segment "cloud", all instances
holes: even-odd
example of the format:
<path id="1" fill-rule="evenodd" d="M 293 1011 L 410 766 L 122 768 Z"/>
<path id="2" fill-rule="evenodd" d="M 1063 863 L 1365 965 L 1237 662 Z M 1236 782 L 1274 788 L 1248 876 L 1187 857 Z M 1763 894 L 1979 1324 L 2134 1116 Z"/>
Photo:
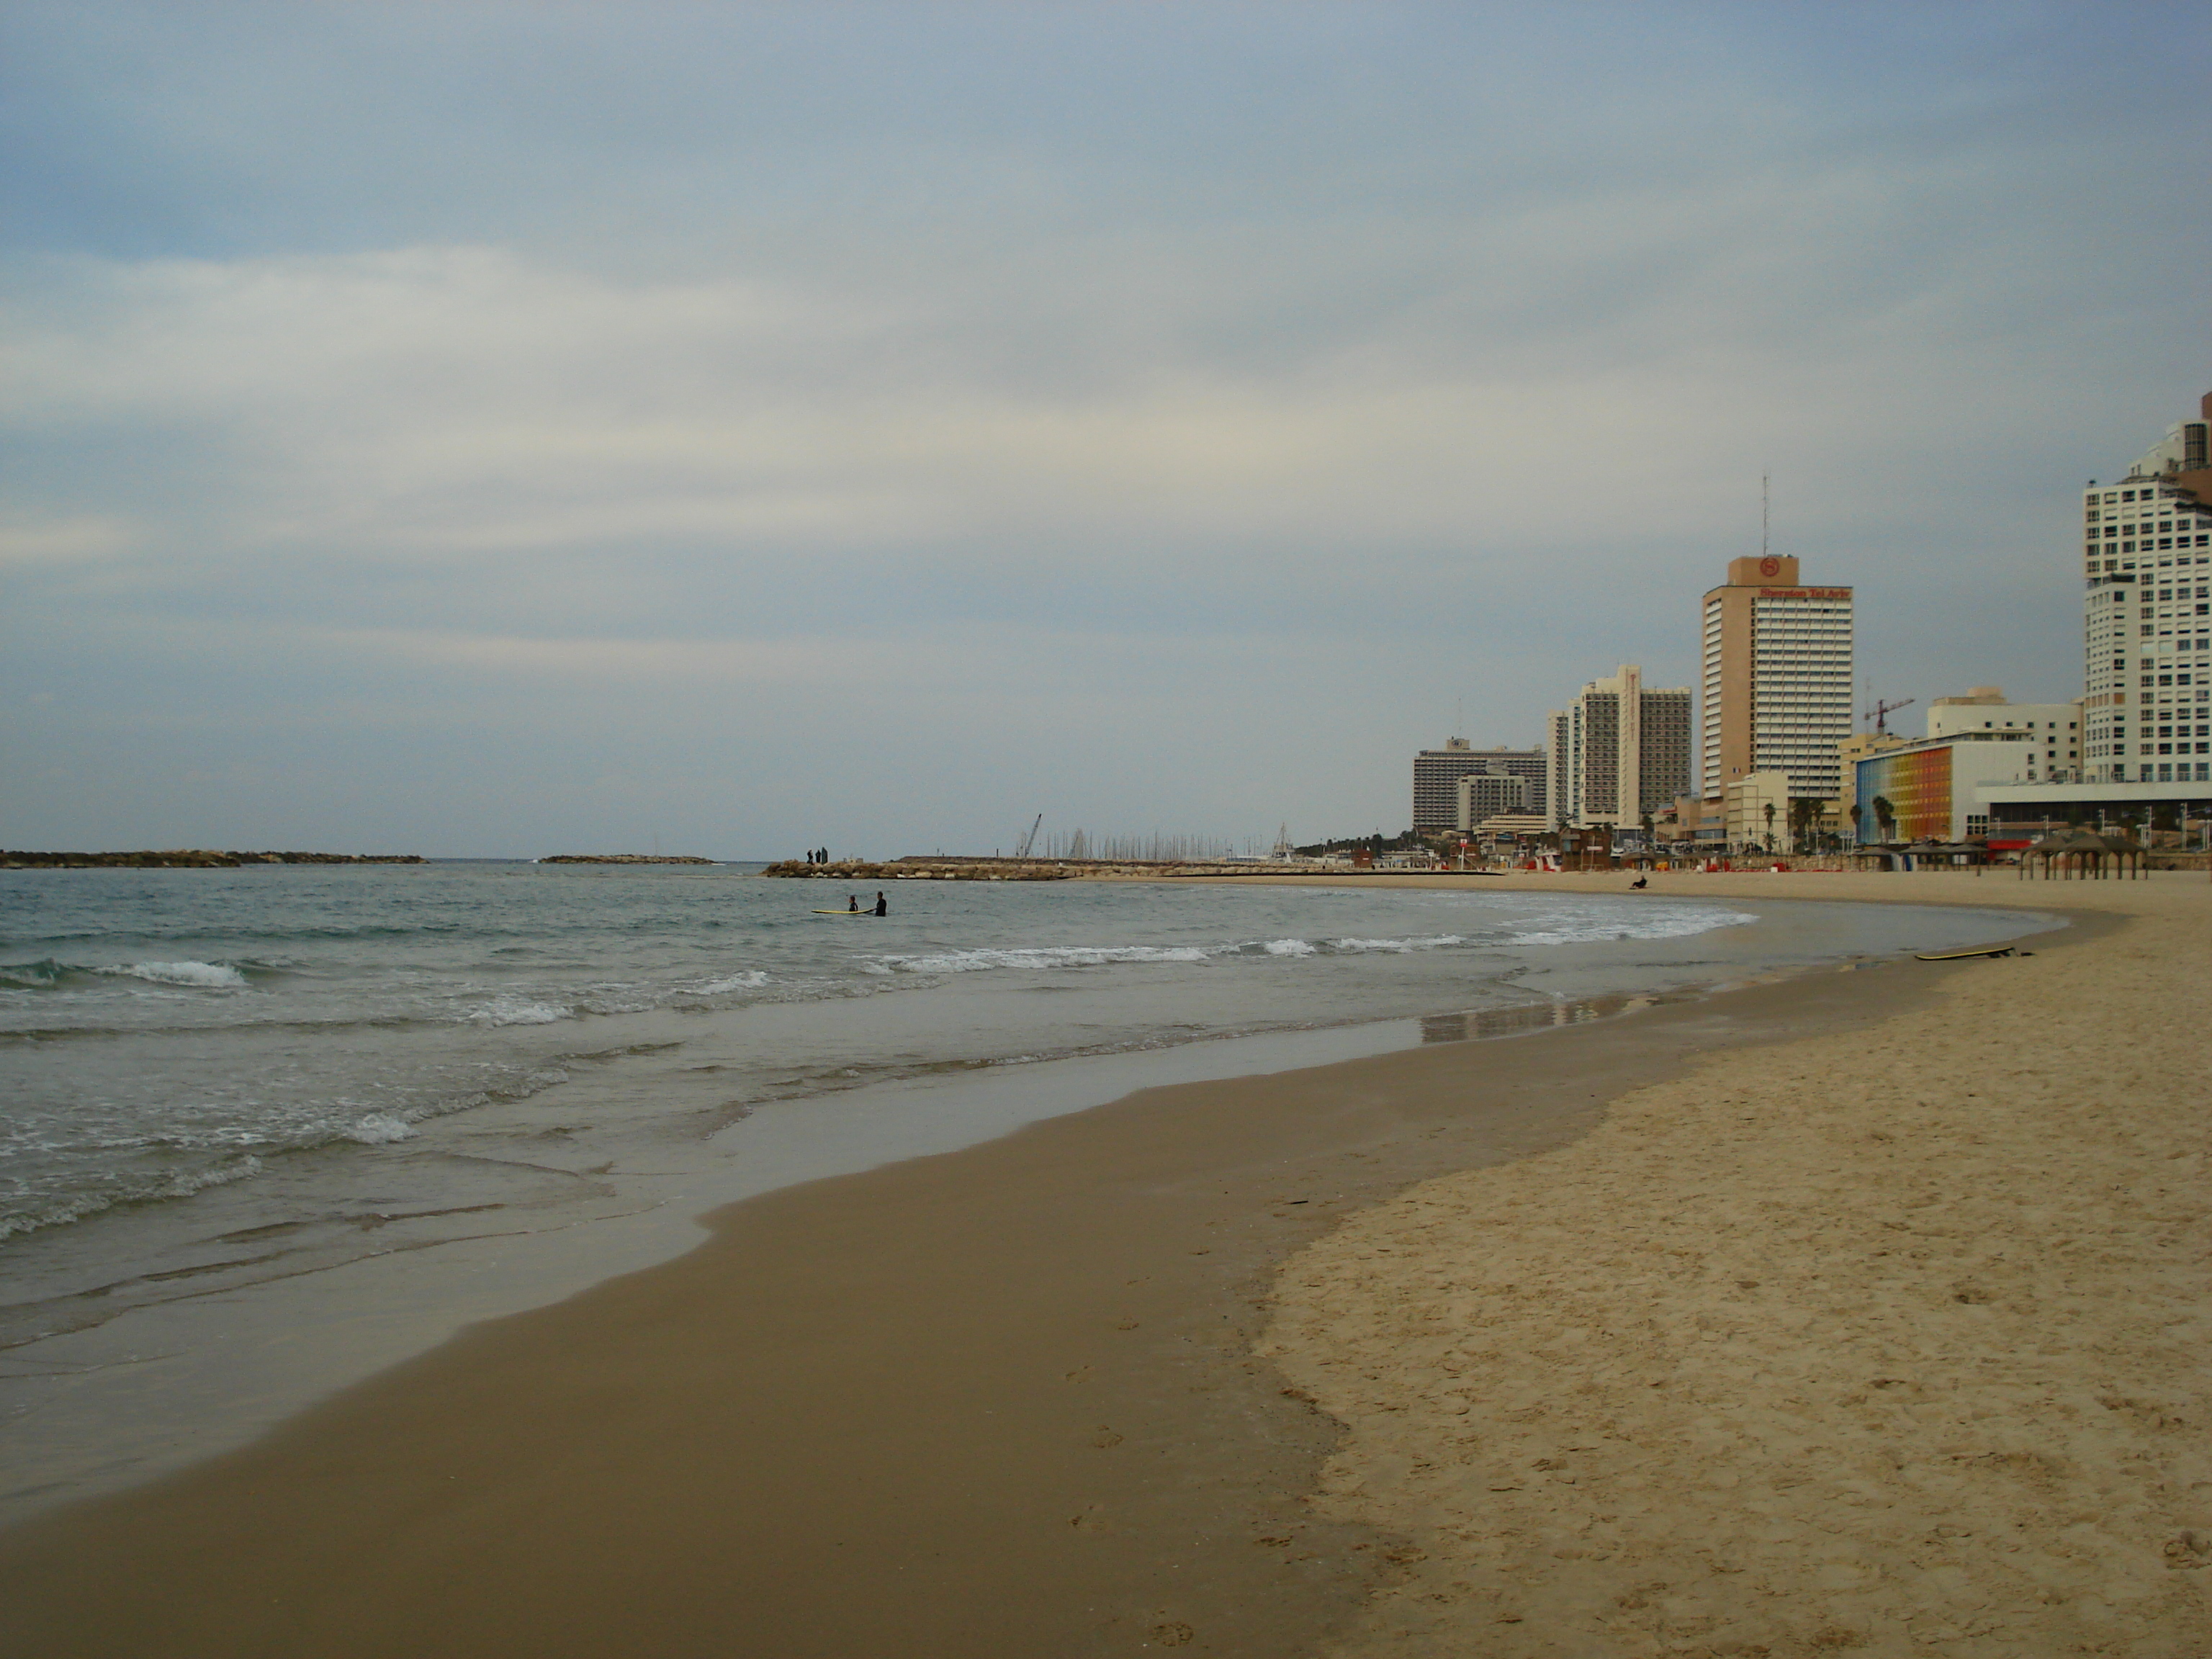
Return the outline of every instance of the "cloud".
<path id="1" fill-rule="evenodd" d="M 808 285 L 775 269 L 679 282 L 625 279 L 499 247 L 426 246 L 340 256 L 50 263 L 14 307 L 4 417 L 20 431 L 120 434 L 125 449 L 180 434 L 221 447 L 221 468 L 179 482 L 178 507 L 219 514 L 228 548 L 279 545 L 369 558 L 693 542 L 744 550 L 935 548 L 1042 535 L 1395 544 L 1513 536 L 1547 544 L 1581 532 L 1524 482 L 1553 466 L 1577 468 L 1587 505 L 1680 532 L 1710 516 L 1717 477 L 1778 421 L 1793 420 L 1831 452 L 1939 433 L 1954 413 L 1916 386 L 1932 346 L 1960 372 L 2016 377 L 2040 355 L 2034 341 L 1975 337 L 1991 283 L 1965 248 L 1939 246 L 1908 272 L 1863 254 L 1972 191 L 1954 167 L 1881 179 L 1850 167 L 1598 194 L 1473 222 L 1374 222 L 1115 238 L 1027 249 L 1001 270 L 851 272 Z"/>
<path id="2" fill-rule="evenodd" d="M 123 520 L 96 515 L 81 515 L 64 518 L 38 520 L 0 519 L 0 562 L 40 563 L 87 561 L 118 557 L 132 550 L 142 540 L 141 528 Z"/>
<path id="3" fill-rule="evenodd" d="M 18 7 L 7 20 L 21 153 L 0 264 L 0 424 L 12 452 L 5 557 L 15 672 L 70 690 L 41 742 L 56 775 L 166 763 L 125 737 L 191 719 L 208 746 L 305 732 L 405 796 L 416 759 L 361 733 L 450 732 L 449 775 L 495 823 L 519 755 L 595 741 L 623 754 L 682 727 L 671 776 L 706 748 L 732 776 L 797 767 L 805 811 L 962 835 L 998 756 L 1045 756 L 1056 788 L 1184 823 L 1183 801 L 1364 824 L 1399 816 L 1402 750 L 1441 736 L 1462 696 L 1480 736 L 1533 742 L 1543 709 L 1626 658 L 1668 684 L 1692 672 L 1694 594 L 1759 533 L 1759 475 L 1773 474 L 1777 545 L 1863 592 L 1863 667 L 1896 695 L 1998 679 L 2030 696 L 2079 689 L 2068 489 L 2132 457 L 2204 388 L 2172 330 L 2202 237 L 2144 225 L 2130 177 L 2203 133 L 2193 47 L 2140 9 L 1824 8 L 1521 7 L 580 7 L 537 13 L 466 4 L 343 9 L 117 8 L 127 27 L 92 27 L 76 7 Z M 896 811 L 878 776 L 812 777 L 810 745 L 899 768 Z"/>

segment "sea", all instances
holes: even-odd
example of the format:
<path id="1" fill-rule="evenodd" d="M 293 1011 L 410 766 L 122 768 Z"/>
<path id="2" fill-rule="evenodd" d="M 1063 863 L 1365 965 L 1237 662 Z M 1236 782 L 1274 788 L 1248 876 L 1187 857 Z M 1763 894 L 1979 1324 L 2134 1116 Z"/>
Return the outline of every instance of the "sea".
<path id="1" fill-rule="evenodd" d="M 1186 882 L 890 881 L 884 917 L 846 910 L 876 887 L 761 878 L 758 866 L 588 866 L 443 860 L 418 866 L 0 872 L 0 1517 L 143 1476 L 225 1443 L 459 1327 L 689 1249 L 702 1211 L 757 1191 L 966 1144 L 1154 1083 L 1284 1069 L 1427 1042 L 1507 1039 L 1820 964 L 1875 964 L 1909 951 L 1963 948 L 2057 924 L 2031 914 L 1913 906 L 1753 902 L 1741 878 L 1710 897 Z"/>

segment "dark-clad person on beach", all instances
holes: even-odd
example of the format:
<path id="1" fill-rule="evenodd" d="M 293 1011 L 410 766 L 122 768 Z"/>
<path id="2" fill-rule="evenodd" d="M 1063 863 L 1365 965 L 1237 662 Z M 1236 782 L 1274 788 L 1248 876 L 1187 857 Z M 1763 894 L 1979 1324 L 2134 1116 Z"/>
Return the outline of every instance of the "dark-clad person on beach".
<path id="1" fill-rule="evenodd" d="M 884 892 L 879 890 L 876 896 L 873 913 L 878 917 L 887 916 L 887 900 Z"/>

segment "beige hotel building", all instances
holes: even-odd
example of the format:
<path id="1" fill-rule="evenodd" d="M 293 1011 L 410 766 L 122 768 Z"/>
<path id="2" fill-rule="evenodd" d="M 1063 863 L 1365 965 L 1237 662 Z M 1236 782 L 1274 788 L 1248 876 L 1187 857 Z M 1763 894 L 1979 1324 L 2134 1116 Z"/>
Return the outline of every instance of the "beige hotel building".
<path id="1" fill-rule="evenodd" d="M 1790 798 L 1838 799 L 1844 786 L 1838 744 L 1851 734 L 1854 677 L 1854 600 L 1850 586 L 1804 586 L 1795 556 L 1759 556 L 1731 560 L 1726 582 L 1704 595 L 1702 645 L 1701 793 L 1708 801 L 1723 798 L 1729 786 L 1756 774 L 1785 773 Z"/>

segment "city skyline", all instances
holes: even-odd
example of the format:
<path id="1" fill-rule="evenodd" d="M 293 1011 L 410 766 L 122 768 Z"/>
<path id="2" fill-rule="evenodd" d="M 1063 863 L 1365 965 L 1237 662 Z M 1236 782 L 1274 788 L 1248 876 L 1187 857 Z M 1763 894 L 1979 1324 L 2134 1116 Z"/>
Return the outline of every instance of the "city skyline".
<path id="1" fill-rule="evenodd" d="M 1 521 L 0 842 L 28 848 L 202 845 L 482 855 L 653 849 L 730 857 L 1008 845 L 1029 823 L 1306 841 L 1396 824 L 1407 751 L 1436 741 L 1463 701 L 1476 743 L 1538 744 L 1547 711 L 1595 670 L 1632 660 L 1653 685 L 1699 683 L 1686 603 L 1726 561 L 1761 551 L 1760 477 L 1772 476 L 1771 551 L 1859 592 L 1858 684 L 1895 697 L 2001 681 L 2032 702 L 2080 693 L 2079 576 L 2063 559 L 2086 477 L 2114 475 L 2208 383 L 2205 362 L 2164 345 L 2201 257 L 2198 232 L 2143 238 L 2110 181 L 2202 144 L 2205 37 L 2168 9 L 1593 6 L 1565 16 L 1510 6 L 280 8 L 29 4 L 0 19 L 17 140 L 0 179 L 10 502 Z"/>

